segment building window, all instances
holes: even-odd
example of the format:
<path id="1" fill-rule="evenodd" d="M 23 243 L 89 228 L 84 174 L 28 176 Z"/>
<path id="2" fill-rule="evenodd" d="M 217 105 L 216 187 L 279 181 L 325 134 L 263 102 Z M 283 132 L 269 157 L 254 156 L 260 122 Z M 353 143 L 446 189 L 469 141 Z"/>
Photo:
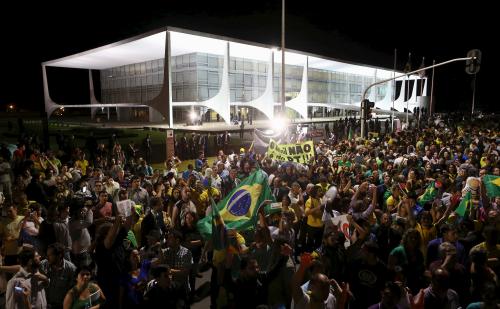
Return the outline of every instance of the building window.
<path id="1" fill-rule="evenodd" d="M 209 56 L 208 59 L 208 66 L 211 68 L 217 68 L 218 66 L 218 58 L 217 58 L 213 56 Z"/>
<path id="2" fill-rule="evenodd" d="M 199 87 L 198 90 L 198 101 L 203 101 L 208 99 L 208 87 Z"/>
<path id="3" fill-rule="evenodd" d="M 253 79 L 252 75 L 248 74 L 244 74 L 244 86 L 247 87 L 251 87 L 253 84 Z"/>
<path id="4" fill-rule="evenodd" d="M 208 57 L 206 53 L 198 53 L 197 56 L 197 64 L 200 66 L 207 66 L 208 64 Z"/>
<path id="5" fill-rule="evenodd" d="M 209 85 L 218 85 L 219 83 L 219 79 L 218 72 L 213 71 L 209 71 L 208 74 L 208 81 Z"/>
<path id="6" fill-rule="evenodd" d="M 258 66 L 258 72 L 261 73 L 267 73 L 267 64 L 265 63 L 259 63 Z"/>

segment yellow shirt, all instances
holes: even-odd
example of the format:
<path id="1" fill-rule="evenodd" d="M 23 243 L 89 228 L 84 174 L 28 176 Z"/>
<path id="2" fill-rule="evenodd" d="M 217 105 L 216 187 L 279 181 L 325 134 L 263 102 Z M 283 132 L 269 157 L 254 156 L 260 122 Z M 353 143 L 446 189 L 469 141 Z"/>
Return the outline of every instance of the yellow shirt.
<path id="1" fill-rule="evenodd" d="M 426 256 L 428 243 L 433 239 L 437 238 L 437 230 L 435 226 L 434 225 L 429 228 L 425 228 L 420 225 L 420 223 L 416 223 L 416 229 L 419 233 L 421 237 L 421 247 L 420 249 L 422 253 Z"/>
<path id="2" fill-rule="evenodd" d="M 89 164 L 87 160 L 78 160 L 77 159 L 76 164 L 81 170 L 82 174 L 82 176 L 84 176 L 86 175 L 86 171 L 87 167 Z"/>
<path id="3" fill-rule="evenodd" d="M 488 249 L 486 245 L 486 242 L 482 242 L 471 249 L 469 255 L 472 255 L 472 253 L 481 250 L 486 252 L 487 254 L 487 258 L 490 259 L 496 258 L 498 260 L 494 261 L 488 261 L 488 266 L 492 267 L 494 269 L 498 268 L 500 264 L 500 244 L 498 244 L 493 248 Z"/>
<path id="4" fill-rule="evenodd" d="M 470 251 L 471 254 L 476 251 L 482 250 L 486 252 L 487 252 L 487 257 L 490 258 L 496 258 L 500 259 L 500 244 L 497 244 L 493 249 L 489 250 L 487 249 L 486 242 L 483 242 L 473 247 Z"/>
<path id="5" fill-rule="evenodd" d="M 391 195 L 390 197 L 389 195 L 389 199 L 388 197 L 386 201 L 387 208 L 394 209 L 394 207 L 398 204 L 400 200 L 398 199 L 393 199 L 395 198 Z"/>
<path id="6" fill-rule="evenodd" d="M 323 223 L 321 219 L 322 216 L 321 213 L 319 217 L 318 217 L 311 215 L 310 214 L 307 218 L 307 225 L 311 226 L 312 227 L 319 227 L 319 228 L 323 227 Z M 313 209 L 319 207 L 320 207 L 320 201 L 317 199 L 311 197 L 306 201 L 305 206 L 305 210 Z"/>
<path id="7" fill-rule="evenodd" d="M 320 182 L 319 186 L 322 188 L 323 192 L 327 192 L 330 186 L 331 185 L 327 183 L 325 184 L 321 184 Z"/>
<path id="8" fill-rule="evenodd" d="M 21 223 L 25 216 L 18 216 L 14 219 L 8 218 L 3 218 L 0 224 L 0 236 L 3 241 L 4 255 L 18 255 L 20 247 L 18 245 L 18 240 L 22 225 Z"/>
<path id="9" fill-rule="evenodd" d="M 141 230 L 142 222 L 144 217 L 142 216 L 141 216 L 132 228 L 134 234 L 139 248 L 143 247 L 142 246 L 141 241 Z"/>

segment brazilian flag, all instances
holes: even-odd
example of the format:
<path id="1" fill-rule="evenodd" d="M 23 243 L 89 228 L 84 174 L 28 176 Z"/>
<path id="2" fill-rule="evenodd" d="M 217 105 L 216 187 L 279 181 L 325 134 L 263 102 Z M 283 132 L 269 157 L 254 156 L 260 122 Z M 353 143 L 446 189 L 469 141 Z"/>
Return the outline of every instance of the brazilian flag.
<path id="1" fill-rule="evenodd" d="M 499 176 L 489 175 L 485 175 L 482 180 L 486 189 L 487 196 L 490 198 L 494 198 L 500 196 L 500 178 Z"/>
<path id="2" fill-rule="evenodd" d="M 464 216 L 466 212 L 469 208 L 471 203 L 471 194 L 472 193 L 468 192 L 467 193 L 460 203 L 456 210 L 455 211 L 459 216 L 464 217 Z"/>
<path id="3" fill-rule="evenodd" d="M 212 213 L 198 222 L 197 227 L 204 239 L 209 239 L 212 235 L 212 226 L 216 227 L 220 226 L 221 221 L 226 229 L 234 229 L 237 231 L 249 230 L 254 228 L 258 219 L 258 209 L 262 202 L 266 200 L 275 201 L 268 184 L 266 175 L 259 169 L 246 178 L 222 200 L 217 205 L 213 205 Z M 216 233 L 218 239 L 223 239 L 220 233 L 220 227 Z M 212 220 L 218 214 L 221 219 Z"/>
<path id="4" fill-rule="evenodd" d="M 431 181 L 424 192 L 418 199 L 418 201 L 422 206 L 428 202 L 433 201 L 436 197 L 438 192 L 435 185 L 435 181 Z"/>

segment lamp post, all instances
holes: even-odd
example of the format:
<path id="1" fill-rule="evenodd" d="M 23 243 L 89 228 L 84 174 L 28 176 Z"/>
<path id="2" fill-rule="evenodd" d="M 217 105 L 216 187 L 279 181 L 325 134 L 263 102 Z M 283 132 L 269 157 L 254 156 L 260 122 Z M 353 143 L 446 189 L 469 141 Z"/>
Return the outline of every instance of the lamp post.
<path id="1" fill-rule="evenodd" d="M 368 90 L 374 86 L 385 83 L 392 80 L 395 80 L 401 77 L 408 76 L 412 74 L 427 70 L 428 69 L 437 67 L 454 62 L 461 61 L 480 61 L 480 51 L 478 56 L 477 54 L 473 54 L 472 55 L 470 51 L 467 57 L 453 59 L 426 67 L 417 69 L 417 70 L 398 75 L 391 78 L 376 82 L 368 86 L 364 91 L 362 96 L 361 105 L 361 111 L 363 111 L 363 103 L 366 97 Z M 362 112 L 361 131 L 361 135 L 364 139 L 365 135 L 365 125 L 364 120 L 366 116 Z"/>
<path id="2" fill-rule="evenodd" d="M 281 117 L 284 117 L 285 113 L 285 0 L 282 0 L 282 19 L 281 40 L 282 62 L 281 73 Z"/>

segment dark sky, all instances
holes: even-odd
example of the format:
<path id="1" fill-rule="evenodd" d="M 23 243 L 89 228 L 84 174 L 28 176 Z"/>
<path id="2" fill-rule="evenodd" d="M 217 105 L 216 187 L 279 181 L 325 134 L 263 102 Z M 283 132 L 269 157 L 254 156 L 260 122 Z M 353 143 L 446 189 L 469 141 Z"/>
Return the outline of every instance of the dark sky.
<path id="1" fill-rule="evenodd" d="M 268 44 L 280 45 L 281 17 L 281 1 L 166 1 L 162 4 L 145 1 L 123 2 L 86 1 L 69 6 L 69 2 L 34 4 L 21 3 L 2 11 L 0 22 L 2 37 L 3 82 L 0 93 L 0 104 L 14 102 L 26 108 L 39 109 L 43 106 L 43 95 L 40 63 L 100 46 L 167 25 L 189 29 Z M 420 1 L 411 7 L 405 7 L 400 4 L 384 4 L 379 1 L 367 5 L 358 0 L 351 5 L 339 4 L 335 1 L 292 1 L 287 2 L 286 45 L 289 48 L 370 65 L 393 68 L 394 48 L 398 49 L 398 69 L 402 69 L 408 58 L 408 52 L 412 52 L 412 63 L 414 68 L 419 66 L 424 56 L 428 65 L 434 59 L 438 62 L 465 56 L 468 50 L 476 48 L 482 50 L 482 63 L 480 72 L 477 76 L 477 88 L 476 104 L 486 109 L 499 110 L 493 92 L 497 87 L 493 78 L 493 71 L 499 68 L 498 49 L 493 48 L 499 37 L 492 4 L 480 5 L 477 1 L 467 5 L 455 4 L 453 9 L 436 7 L 437 1 Z M 436 70 L 435 85 L 437 109 L 470 109 L 472 76 L 465 74 L 465 63 L 454 63 Z"/>

